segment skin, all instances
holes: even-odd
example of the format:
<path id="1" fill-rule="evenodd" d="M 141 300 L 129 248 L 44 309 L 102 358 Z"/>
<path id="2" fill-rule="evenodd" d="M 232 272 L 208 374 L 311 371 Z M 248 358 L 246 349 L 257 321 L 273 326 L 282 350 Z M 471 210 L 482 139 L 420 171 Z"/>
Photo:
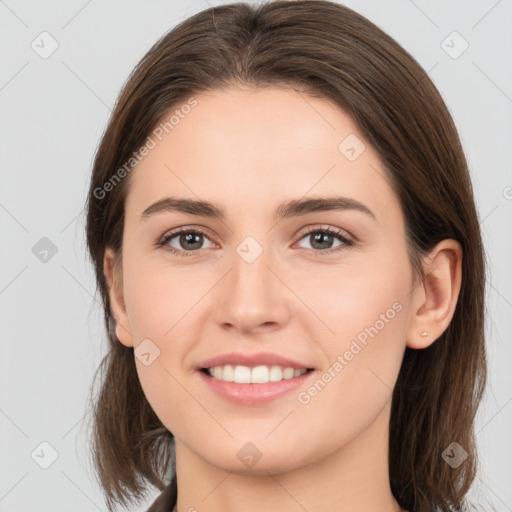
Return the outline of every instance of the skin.
<path id="1" fill-rule="evenodd" d="M 214 512 L 244 510 L 388 512 L 401 510 L 390 491 L 388 471 L 388 429 L 392 394 L 406 346 L 419 350 L 432 344 L 448 326 L 453 315 L 461 282 L 461 248 L 455 240 L 444 240 L 424 259 L 425 281 L 416 283 L 407 254 L 403 216 L 398 198 L 384 176 L 379 155 L 364 138 L 348 115 L 333 103 L 286 88 L 230 88 L 196 94 L 198 104 L 134 169 L 127 199 L 122 262 L 107 248 L 104 261 L 119 342 L 135 348 L 148 337 L 161 353 L 148 367 L 135 357 L 140 382 L 154 411 L 175 437 L 179 512 L 193 510 Z M 265 405 L 234 405 L 217 396 L 202 381 L 195 369 L 202 360 L 230 351 L 250 352 L 273 351 L 315 367 L 315 375 L 301 388 Z M 277 205 L 286 200 L 339 194 L 363 202 L 375 214 L 375 218 L 358 211 L 322 211 L 275 222 L 271 219 Z M 350 347 L 353 340 L 398 301 L 402 308 L 307 405 L 298 402 L 297 394 L 309 388 Z M 226 221 L 173 212 L 161 212 L 141 222 L 141 213 L 155 202 L 171 195 L 214 202 L 226 208 Z M 154 244 L 171 230 L 180 227 L 202 227 L 208 234 L 194 253 L 176 237 L 167 243 L 190 256 L 178 257 Z M 320 255 L 321 249 L 343 245 L 337 238 L 320 246 L 305 231 L 306 226 L 339 228 L 357 239 L 355 243 L 329 255 Z M 367 147 L 355 161 L 349 161 L 337 148 L 348 134 L 355 134 Z M 264 251 L 249 265 L 235 250 L 246 236 L 252 236 Z M 251 468 L 242 464 L 236 453 L 249 441 L 263 454 Z"/>

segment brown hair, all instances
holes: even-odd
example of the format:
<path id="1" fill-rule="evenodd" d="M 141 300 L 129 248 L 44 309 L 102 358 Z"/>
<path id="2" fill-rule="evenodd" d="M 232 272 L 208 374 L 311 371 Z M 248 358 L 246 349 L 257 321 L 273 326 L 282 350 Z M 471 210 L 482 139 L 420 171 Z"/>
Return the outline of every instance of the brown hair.
<path id="1" fill-rule="evenodd" d="M 155 43 L 134 70 L 122 90 L 96 154 L 87 203 L 87 241 L 104 307 L 109 349 L 98 370 L 103 370 L 101 390 L 94 402 L 93 434 L 95 467 L 110 510 L 115 501 L 124 505 L 145 498 L 147 482 L 163 490 L 169 479 L 176 495 L 176 483 L 173 436 L 159 420 L 146 399 L 137 376 L 133 350 L 121 344 L 115 336 L 103 266 L 104 250 L 111 246 L 121 260 L 124 206 L 132 174 L 118 172 L 167 113 L 195 93 L 231 85 L 298 87 L 306 93 L 333 101 L 347 112 L 370 143 L 376 148 L 399 197 L 406 222 L 407 240 L 411 263 L 419 282 L 425 278 L 419 261 L 437 242 L 450 237 L 460 242 L 463 252 L 462 284 L 454 316 L 448 328 L 437 341 L 422 351 L 407 348 L 392 397 L 389 443 L 389 473 L 392 492 L 400 505 L 411 512 L 460 510 L 478 469 L 473 421 L 487 381 L 484 336 L 485 257 L 466 159 L 454 124 L 444 101 L 425 71 L 397 42 L 364 17 L 346 7 L 327 0 L 273 1 L 256 6 L 240 3 L 209 8 L 185 20 Z M 440 455 L 455 440 L 468 454 L 464 463 L 454 470 Z"/>

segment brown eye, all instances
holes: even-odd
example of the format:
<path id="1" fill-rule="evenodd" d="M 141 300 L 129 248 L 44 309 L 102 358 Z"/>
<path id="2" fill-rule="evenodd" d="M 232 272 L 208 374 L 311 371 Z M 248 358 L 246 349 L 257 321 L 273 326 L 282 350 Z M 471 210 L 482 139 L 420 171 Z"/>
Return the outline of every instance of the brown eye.
<path id="1" fill-rule="evenodd" d="M 345 236 L 344 232 L 330 227 L 324 228 L 312 227 L 301 237 L 301 240 L 310 240 L 311 250 L 320 253 L 331 253 L 339 250 L 346 246 L 352 246 L 353 242 Z M 340 242 L 336 245 L 332 245 L 336 243 L 336 239 Z"/>
<path id="2" fill-rule="evenodd" d="M 175 254 L 181 256 L 189 256 L 186 252 L 193 253 L 202 249 L 203 249 L 204 240 L 209 240 L 206 234 L 197 229 L 179 229 L 168 234 L 158 245 Z"/>

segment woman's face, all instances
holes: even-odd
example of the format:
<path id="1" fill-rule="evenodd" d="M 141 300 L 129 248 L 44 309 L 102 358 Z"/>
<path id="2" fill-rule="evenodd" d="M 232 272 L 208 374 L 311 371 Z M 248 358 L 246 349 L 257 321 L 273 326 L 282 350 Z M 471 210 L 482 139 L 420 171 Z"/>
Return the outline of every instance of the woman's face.
<path id="1" fill-rule="evenodd" d="M 135 348 L 137 371 L 145 394 L 156 414 L 181 443 L 206 462 L 229 471 L 255 473 L 284 471 L 323 459 L 345 447 L 374 424 L 386 425 L 394 386 L 405 349 L 410 312 L 413 277 L 407 254 L 403 215 L 397 197 L 385 178 L 379 157 L 346 114 L 333 103 L 285 88 L 228 89 L 197 94 L 195 107 L 179 109 L 172 128 L 153 132 L 151 148 L 134 170 L 125 206 L 122 272 L 123 305 L 115 305 L 120 342 Z M 203 361 L 224 354 L 259 354 L 264 352 L 286 357 L 313 371 L 302 375 L 291 390 L 266 401 L 230 398 L 218 393 L 201 369 Z M 210 209 L 148 209 L 157 202 L 170 198 L 211 203 L 224 212 L 224 218 L 209 215 Z M 296 206 L 306 200 L 345 197 L 346 203 L 317 203 L 318 209 Z M 178 234 L 159 245 L 169 233 L 177 228 L 194 232 L 188 236 Z M 262 456 L 252 468 L 245 455 Z M 265 385 L 272 391 L 283 391 L 278 382 Z M 231 384 L 225 388 L 260 386 L 265 384 Z"/>

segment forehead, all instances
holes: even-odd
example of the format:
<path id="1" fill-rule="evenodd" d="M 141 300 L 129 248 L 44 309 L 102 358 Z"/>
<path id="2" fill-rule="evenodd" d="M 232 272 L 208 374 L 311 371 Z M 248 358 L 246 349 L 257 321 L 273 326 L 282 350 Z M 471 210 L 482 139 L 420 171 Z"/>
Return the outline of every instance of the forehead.
<path id="1" fill-rule="evenodd" d="M 210 200 L 230 206 L 238 212 L 258 206 L 262 209 L 288 198 L 299 198 L 309 194 L 320 195 L 338 193 L 372 205 L 377 211 L 398 202 L 387 181 L 378 153 L 366 141 L 349 115 L 334 103 L 325 99 L 315 98 L 289 88 L 230 88 L 201 92 L 193 97 L 194 103 L 186 100 L 175 105 L 149 137 L 155 145 L 139 162 L 132 172 L 130 188 L 127 200 L 127 216 L 133 213 L 139 214 L 152 202 L 170 195 Z"/>

